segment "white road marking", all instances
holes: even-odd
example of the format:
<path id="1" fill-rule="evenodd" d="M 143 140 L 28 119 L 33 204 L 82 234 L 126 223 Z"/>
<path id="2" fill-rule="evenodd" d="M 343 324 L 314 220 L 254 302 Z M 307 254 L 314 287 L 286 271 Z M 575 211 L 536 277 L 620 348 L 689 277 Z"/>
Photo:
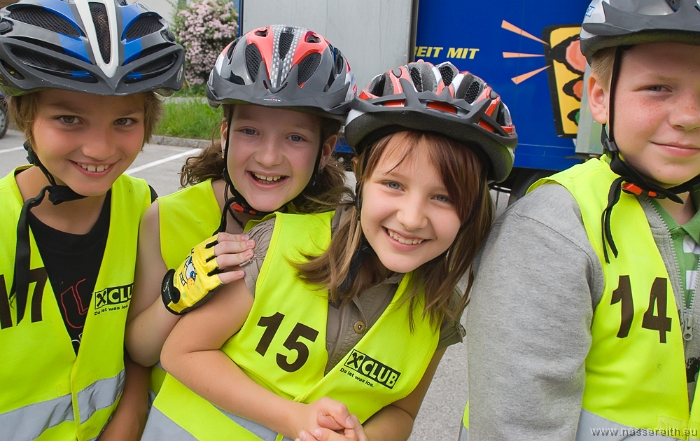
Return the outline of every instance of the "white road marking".
<path id="1" fill-rule="evenodd" d="M 23 147 L 17 147 L 13 148 L 5 149 L 0 149 L 0 154 L 14 151 L 22 150 L 25 148 Z"/>
<path id="2" fill-rule="evenodd" d="M 131 168 L 126 171 L 125 170 L 125 174 L 130 175 L 138 172 L 161 164 L 167 162 L 186 156 L 200 153 L 203 149 L 196 148 L 185 152 L 163 158 L 156 161 L 150 162 L 137 167 Z"/>

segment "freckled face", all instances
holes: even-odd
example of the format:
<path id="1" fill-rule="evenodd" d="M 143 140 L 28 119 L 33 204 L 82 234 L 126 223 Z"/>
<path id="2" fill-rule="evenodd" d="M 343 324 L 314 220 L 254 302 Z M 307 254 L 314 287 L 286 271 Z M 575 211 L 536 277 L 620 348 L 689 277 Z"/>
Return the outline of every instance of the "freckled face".
<path id="1" fill-rule="evenodd" d="M 615 114 L 613 124 L 614 137 L 624 159 L 647 178 L 666 187 L 680 184 L 700 174 L 700 46 L 677 43 L 638 44 L 626 51 L 623 57 L 613 104 Z M 596 120 L 607 123 L 608 114 L 609 92 L 594 79 L 591 84 L 591 109 Z"/>

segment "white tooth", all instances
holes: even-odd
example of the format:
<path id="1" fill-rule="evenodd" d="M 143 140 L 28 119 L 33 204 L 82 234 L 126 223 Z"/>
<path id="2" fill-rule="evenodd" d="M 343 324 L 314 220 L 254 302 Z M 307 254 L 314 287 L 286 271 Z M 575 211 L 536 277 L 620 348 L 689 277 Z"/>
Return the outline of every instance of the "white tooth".
<path id="1" fill-rule="evenodd" d="M 103 172 L 107 167 L 104 165 L 100 165 L 96 167 L 98 172 Z"/>
<path id="2" fill-rule="evenodd" d="M 97 167 L 92 165 L 88 165 L 88 171 L 92 172 L 96 172 L 97 171 Z"/>
<path id="3" fill-rule="evenodd" d="M 389 235 L 400 243 L 403 244 L 419 244 L 424 240 L 420 239 L 414 239 L 410 240 L 402 237 L 398 235 L 398 234 L 391 231 L 389 231 Z"/>

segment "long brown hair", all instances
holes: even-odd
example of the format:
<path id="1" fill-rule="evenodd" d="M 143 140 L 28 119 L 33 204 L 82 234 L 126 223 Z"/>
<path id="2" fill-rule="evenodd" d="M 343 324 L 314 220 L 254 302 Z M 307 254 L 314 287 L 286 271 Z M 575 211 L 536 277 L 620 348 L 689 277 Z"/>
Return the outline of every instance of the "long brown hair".
<path id="1" fill-rule="evenodd" d="M 214 128 L 211 139 L 211 145 L 205 149 L 197 156 L 188 158 L 182 168 L 180 175 L 180 183 L 182 187 L 199 183 L 209 179 L 221 179 L 226 165 L 222 152 L 221 137 L 221 129 L 223 122 L 230 118 L 234 109 L 234 105 L 224 105 L 224 119 Z M 344 169 L 341 163 L 334 158 L 330 158 L 329 162 L 318 174 L 315 185 L 309 186 L 292 201 L 300 213 L 316 212 L 319 208 L 316 199 L 321 195 L 326 195 L 334 200 L 337 205 L 344 195 L 339 189 L 343 187 L 345 179 Z M 340 122 L 332 119 L 319 117 L 320 125 L 320 148 L 327 139 L 338 134 L 341 126 Z"/>
<path id="2" fill-rule="evenodd" d="M 408 146 L 403 161 L 417 148 L 428 146 L 431 161 L 438 170 L 451 200 L 455 202 L 457 212 L 462 225 L 452 245 L 442 254 L 415 270 L 416 282 L 412 286 L 405 300 L 410 302 L 411 311 L 416 307 L 422 289 L 425 293 L 425 303 L 423 315 L 428 317 L 432 326 L 438 326 L 445 316 L 457 320 L 466 305 L 473 280 L 470 267 L 490 228 L 494 215 L 494 207 L 486 182 L 486 168 L 471 148 L 451 139 L 434 133 L 414 131 L 403 131 L 384 137 L 364 151 L 358 159 L 355 171 L 360 195 L 364 183 L 373 173 L 382 157 L 391 146 Z M 368 253 L 350 287 L 342 293 L 339 288 L 348 276 L 353 255 L 360 250 L 365 242 L 356 205 L 348 203 L 350 211 L 334 234 L 329 247 L 321 256 L 308 256 L 308 262 L 294 264 L 302 278 L 310 283 L 319 285 L 330 291 L 330 300 L 347 302 L 368 288 L 380 282 L 390 275 L 374 253 Z M 458 282 L 469 270 L 468 285 L 464 295 L 454 304 L 454 291 Z"/>

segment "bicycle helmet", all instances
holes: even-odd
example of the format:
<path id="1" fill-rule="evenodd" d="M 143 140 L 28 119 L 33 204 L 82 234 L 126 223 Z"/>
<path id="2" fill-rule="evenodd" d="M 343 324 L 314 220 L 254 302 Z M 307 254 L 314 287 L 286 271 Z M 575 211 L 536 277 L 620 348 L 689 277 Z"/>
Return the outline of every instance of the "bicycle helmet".
<path id="1" fill-rule="evenodd" d="M 448 61 L 435 66 L 427 62 L 420 61 L 405 65 L 376 76 L 354 101 L 345 128 L 345 139 L 360 154 L 368 145 L 389 134 L 406 129 L 436 132 L 472 147 L 477 154 L 488 166 L 488 180 L 502 182 L 511 171 L 513 163 L 513 151 L 517 144 L 517 135 L 508 108 L 497 93 L 480 78 L 466 71 L 461 72 Z"/>
<path id="2" fill-rule="evenodd" d="M 580 35 L 582 52 L 589 61 L 594 53 L 603 48 L 658 42 L 676 42 L 700 45 L 700 6 L 697 0 L 594 0 L 587 9 Z"/>
<path id="3" fill-rule="evenodd" d="M 99 95 L 119 96 L 150 92 L 167 95 L 180 88 L 184 78 L 184 49 L 174 42 L 174 37 L 161 16 L 148 10 L 140 4 L 128 5 L 122 0 L 22 0 L 0 10 L 0 90 L 7 95 L 19 96 L 47 89 L 57 89 Z M 19 322 L 23 317 L 27 302 L 31 253 L 28 220 L 29 211 L 42 202 L 45 196 L 55 205 L 84 198 L 69 187 L 58 183 L 38 158 L 29 142 L 25 142 L 29 162 L 39 167 L 50 183 L 34 197 L 26 200 L 19 216 L 12 292 L 16 294 Z"/>
<path id="4" fill-rule="evenodd" d="M 167 27 L 165 20 L 159 14 L 149 11 L 140 3 L 128 5 L 123 0 L 23 0 L 0 10 L 0 88 L 6 95 L 17 96 L 48 88 L 102 95 L 127 95 L 151 91 L 166 95 L 180 89 L 184 76 L 184 51 Z"/>
<path id="5" fill-rule="evenodd" d="M 212 107 L 234 104 L 250 104 L 294 110 L 344 122 L 356 90 L 354 76 L 348 62 L 341 52 L 319 34 L 305 28 L 282 25 L 273 25 L 252 30 L 227 45 L 218 57 L 207 83 L 206 90 L 209 103 Z M 219 231 L 226 231 L 226 211 L 230 212 L 233 218 L 242 225 L 231 210 L 262 216 L 269 214 L 254 209 L 234 186 L 225 167 L 223 177 L 227 185 L 226 192 L 233 195 L 226 200 Z M 313 173 L 306 188 L 315 185 L 322 151 L 319 147 Z M 224 161 L 227 162 L 229 141 L 227 136 L 224 148 Z M 231 113 L 228 114 L 227 128 L 231 126 Z"/>
<path id="6" fill-rule="evenodd" d="M 624 49 L 630 46 L 644 43 L 673 42 L 700 45 L 700 4 L 698 0 L 593 0 L 586 12 L 580 35 L 582 52 L 589 62 L 597 51 L 606 48 L 616 48 L 612 68 L 609 90 L 608 120 L 601 132 L 601 142 L 610 160 L 610 169 L 619 176 L 611 185 L 608 196 L 608 204 L 600 217 L 603 234 L 603 248 L 605 260 L 609 262 L 607 246 L 609 246 L 614 256 L 618 255 L 610 226 L 610 219 L 613 208 L 619 200 L 622 192 L 660 199 L 665 198 L 680 203 L 684 201 L 677 195 L 695 189 L 700 183 L 700 174 L 686 182 L 671 188 L 665 188 L 649 181 L 621 157 L 614 136 L 614 104 L 615 92 Z"/>
<path id="7" fill-rule="evenodd" d="M 348 62 L 341 52 L 319 34 L 305 28 L 281 25 L 273 25 L 252 30 L 228 45 L 219 56 L 208 80 L 206 89 L 209 102 L 214 108 L 224 104 L 246 103 L 266 106 L 283 107 L 344 121 L 356 89 L 353 73 Z"/>

